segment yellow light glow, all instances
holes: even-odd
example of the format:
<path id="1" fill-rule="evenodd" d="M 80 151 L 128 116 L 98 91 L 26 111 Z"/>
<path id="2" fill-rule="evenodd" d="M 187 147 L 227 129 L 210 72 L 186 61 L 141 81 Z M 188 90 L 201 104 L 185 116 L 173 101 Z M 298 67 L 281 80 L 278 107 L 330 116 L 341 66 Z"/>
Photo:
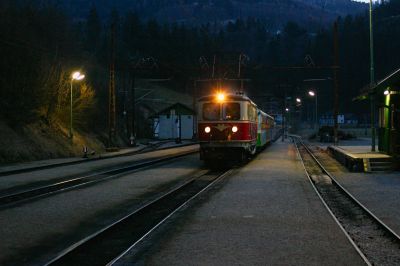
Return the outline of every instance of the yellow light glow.
<path id="1" fill-rule="evenodd" d="M 238 127 L 237 126 L 233 126 L 232 128 L 232 132 L 235 133 L 238 131 Z"/>
<path id="2" fill-rule="evenodd" d="M 79 72 L 77 71 L 73 73 L 72 76 L 72 80 L 81 80 L 85 78 L 85 75 L 83 75 Z"/>
<path id="3" fill-rule="evenodd" d="M 219 102 L 223 102 L 225 99 L 225 94 L 221 92 L 219 93 L 217 93 L 217 101 Z"/>
<path id="4" fill-rule="evenodd" d="M 207 126 L 206 128 L 205 126 L 205 133 L 210 133 L 211 129 L 211 128 Z"/>
<path id="5" fill-rule="evenodd" d="M 81 76 L 80 72 L 74 72 L 72 75 L 72 79 L 77 79 Z"/>

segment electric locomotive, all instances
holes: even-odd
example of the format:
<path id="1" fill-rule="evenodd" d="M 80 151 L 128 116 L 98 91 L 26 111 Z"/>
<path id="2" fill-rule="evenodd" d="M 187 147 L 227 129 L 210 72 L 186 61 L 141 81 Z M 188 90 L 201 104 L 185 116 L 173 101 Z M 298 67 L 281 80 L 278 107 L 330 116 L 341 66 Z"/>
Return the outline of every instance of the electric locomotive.
<path id="1" fill-rule="evenodd" d="M 200 159 L 208 162 L 220 160 L 234 160 L 245 161 L 259 150 L 266 146 L 266 144 L 272 141 L 274 125 L 275 123 L 273 118 L 257 108 L 257 105 L 246 96 L 239 94 L 229 94 L 217 93 L 219 94 L 201 97 L 198 101 L 198 133 L 200 144 Z"/>

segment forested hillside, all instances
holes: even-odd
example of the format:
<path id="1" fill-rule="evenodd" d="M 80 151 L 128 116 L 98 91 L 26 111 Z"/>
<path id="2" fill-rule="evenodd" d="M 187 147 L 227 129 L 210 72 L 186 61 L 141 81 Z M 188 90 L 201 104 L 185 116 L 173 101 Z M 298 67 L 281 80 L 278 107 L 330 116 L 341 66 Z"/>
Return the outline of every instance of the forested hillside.
<path id="1" fill-rule="evenodd" d="M 143 20 L 153 19 L 161 23 L 184 23 L 188 25 L 199 25 L 207 23 L 214 23 L 220 26 L 238 18 L 243 18 L 252 17 L 262 20 L 269 30 L 274 30 L 281 29 L 287 22 L 292 21 L 300 24 L 307 29 L 317 29 L 321 24 L 325 26 L 330 23 L 338 16 L 343 16 L 361 13 L 366 8 L 365 4 L 348 0 L 243 0 L 239 1 L 235 0 L 162 0 L 120 0 L 116 1 L 110 0 L 48 0 L 44 1 L 35 1 L 36 5 L 41 6 L 55 5 L 63 10 L 76 20 L 85 19 L 89 10 L 93 7 L 96 7 L 101 19 L 109 19 L 110 15 L 110 11 L 114 9 L 122 15 L 131 12 L 137 13 Z M 15 0 L 20 3 L 33 2 L 26 0 Z"/>
<path id="2" fill-rule="evenodd" d="M 279 32 L 269 30 L 265 20 L 251 17 L 229 21 L 221 27 L 214 27 L 213 22 L 196 26 L 142 19 L 140 14 L 128 11 L 124 14 L 110 11 L 106 20 L 101 17 L 99 10 L 93 6 L 83 19 L 77 20 L 65 10 L 57 6 L 20 5 L 12 1 L 8 2 L 2 1 L 0 11 L 0 89 L 1 120 L 15 128 L 21 125 L 41 121 L 49 125 L 61 125 L 65 130 L 69 126 L 69 97 L 72 70 L 80 69 L 86 76 L 84 81 L 74 83 L 74 113 L 76 130 L 104 133 L 107 129 L 111 23 L 116 25 L 116 66 L 117 112 L 119 132 L 124 132 L 125 124 L 124 111 L 130 112 L 129 89 L 133 70 L 138 66 L 146 70 L 136 70 L 136 78 L 161 78 L 167 80 L 163 85 L 181 93 L 193 94 L 193 79 L 210 77 L 213 69 L 213 58 L 216 57 L 215 76 L 221 78 L 237 77 L 237 61 L 240 54 L 245 54 L 249 60 L 243 65 L 242 76 L 254 80 L 246 89 L 248 93 L 255 96 L 262 94 L 278 95 L 282 92 L 278 84 L 289 83 L 294 88 L 301 89 L 301 81 L 306 78 L 331 77 L 332 72 L 287 72 L 273 68 L 279 66 L 304 66 L 311 63 L 317 66 L 329 66 L 333 64 L 333 39 L 332 22 L 315 31 L 295 22 L 287 22 Z M 357 95 L 360 89 L 369 82 L 369 35 L 367 11 L 359 15 L 339 17 L 340 89 L 349 95 L 341 99 L 340 112 L 360 112 L 359 106 L 353 104 L 350 99 Z M 400 47 L 400 0 L 394 0 L 375 7 L 375 47 L 377 80 L 400 66 L 396 48 Z M 322 112 L 330 110 L 330 99 L 328 94 L 321 99 Z M 144 136 L 149 132 L 144 130 L 137 135 Z"/>

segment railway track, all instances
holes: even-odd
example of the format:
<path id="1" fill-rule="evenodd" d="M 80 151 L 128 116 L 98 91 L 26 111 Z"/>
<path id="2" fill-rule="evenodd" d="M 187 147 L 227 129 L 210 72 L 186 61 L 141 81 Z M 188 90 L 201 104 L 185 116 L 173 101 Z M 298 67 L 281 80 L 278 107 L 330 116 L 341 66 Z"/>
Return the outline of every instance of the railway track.
<path id="1" fill-rule="evenodd" d="M 92 174 L 79 177 L 76 177 L 45 185 L 11 193 L 0 192 L 0 209 L 2 209 L 36 199 L 45 197 L 57 193 L 93 184 L 113 178 L 115 178 L 122 174 L 132 171 L 151 166 L 152 165 L 168 161 L 189 155 L 196 153 L 198 151 L 192 151 L 188 152 L 184 152 L 171 156 L 167 156 L 150 160 L 141 161 L 128 166 L 126 166 L 115 169 L 99 172 Z"/>
<path id="2" fill-rule="evenodd" d="M 194 177 L 187 182 L 173 189 L 156 199 L 131 213 L 114 223 L 102 229 L 82 240 L 72 245 L 63 251 L 44 265 L 112 265 L 116 263 L 128 252 L 133 249 L 147 236 L 165 222 L 172 218 L 173 214 L 178 211 L 203 192 L 228 175 L 232 174 L 233 170 L 228 170 L 220 172 L 210 171 L 198 177 Z"/>
<path id="3" fill-rule="evenodd" d="M 295 143 L 301 157 L 308 177 L 315 190 L 328 210 L 367 265 L 400 265 L 400 237 L 354 197 L 342 186 L 336 180 L 323 166 L 313 154 L 311 150 L 302 142 L 300 138 L 292 137 Z"/>
<path id="4" fill-rule="evenodd" d="M 59 163 L 45 165 L 39 166 L 30 167 L 12 170 L 0 171 L 0 177 L 3 176 L 18 174 L 23 173 L 32 172 L 42 170 L 55 168 L 63 166 L 67 166 L 79 164 L 96 161 L 119 157 L 130 156 L 134 155 L 141 154 L 157 150 L 162 150 L 174 148 L 187 146 L 196 145 L 196 143 L 184 144 L 178 146 L 159 148 L 163 143 L 161 142 L 156 144 L 155 144 L 142 148 L 138 150 L 126 153 L 111 156 L 97 157 L 78 160 Z"/>

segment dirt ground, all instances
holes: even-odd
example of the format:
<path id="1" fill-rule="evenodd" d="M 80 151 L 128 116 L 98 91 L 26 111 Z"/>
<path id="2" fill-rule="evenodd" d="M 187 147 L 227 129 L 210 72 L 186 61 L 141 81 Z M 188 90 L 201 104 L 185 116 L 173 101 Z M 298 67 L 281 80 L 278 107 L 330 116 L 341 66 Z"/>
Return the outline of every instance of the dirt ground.
<path id="1" fill-rule="evenodd" d="M 56 125 L 50 126 L 42 122 L 38 122 L 17 128 L 12 128 L 0 120 L 0 164 L 6 164 L 10 163 L 55 158 L 77 156 L 81 156 L 83 146 L 87 146 L 91 150 L 98 152 L 104 151 L 104 145 L 96 136 L 75 131 L 73 141 L 68 138 L 68 129 Z"/>

